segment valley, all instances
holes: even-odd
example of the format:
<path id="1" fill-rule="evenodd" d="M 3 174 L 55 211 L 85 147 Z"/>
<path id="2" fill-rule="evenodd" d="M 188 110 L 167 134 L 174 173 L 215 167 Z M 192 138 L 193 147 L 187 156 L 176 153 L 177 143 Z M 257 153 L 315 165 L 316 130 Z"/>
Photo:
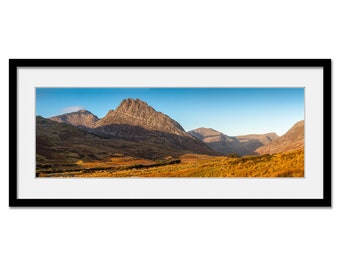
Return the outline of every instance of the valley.
<path id="1" fill-rule="evenodd" d="M 108 177 L 215 177 L 259 177 L 304 177 L 304 153 L 300 150 L 295 151 L 271 155 L 253 156 L 247 156 L 239 158 L 233 158 L 222 156 L 215 157 L 195 154 L 187 154 L 179 157 L 179 159 L 160 160 L 156 161 L 129 158 L 114 158 L 106 162 L 91 162 L 79 163 L 71 168 L 59 167 L 59 169 L 47 168 L 40 168 L 37 172 L 39 177 L 89 177 L 93 178 Z"/>

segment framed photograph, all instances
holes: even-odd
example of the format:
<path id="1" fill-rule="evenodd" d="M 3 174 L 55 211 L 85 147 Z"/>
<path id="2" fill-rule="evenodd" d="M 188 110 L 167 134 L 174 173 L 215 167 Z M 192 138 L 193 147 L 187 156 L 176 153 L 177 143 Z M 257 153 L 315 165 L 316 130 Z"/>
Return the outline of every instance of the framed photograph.
<path id="1" fill-rule="evenodd" d="M 9 59 L 10 130 L 9 153 L 10 168 L 9 175 L 9 207 L 33 206 L 98 207 L 315 207 L 331 207 L 331 59 Z"/>

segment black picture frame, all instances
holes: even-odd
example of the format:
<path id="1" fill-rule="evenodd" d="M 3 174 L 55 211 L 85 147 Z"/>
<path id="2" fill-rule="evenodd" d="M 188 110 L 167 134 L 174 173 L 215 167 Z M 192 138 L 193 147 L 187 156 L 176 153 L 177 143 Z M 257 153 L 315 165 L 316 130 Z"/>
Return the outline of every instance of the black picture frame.
<path id="1" fill-rule="evenodd" d="M 12 207 L 330 207 L 331 205 L 331 59 L 9 59 L 9 176 L 9 206 Z M 323 198 L 319 199 L 274 199 L 219 199 L 196 199 L 108 199 L 76 199 L 72 198 L 62 199 L 52 199 L 18 198 L 18 105 L 17 101 L 18 95 L 18 68 L 48 68 L 50 67 L 68 68 L 73 67 L 122 67 L 126 68 L 137 67 L 155 68 L 164 67 L 178 68 L 191 67 L 206 67 L 204 68 L 217 67 L 248 68 L 248 67 L 265 68 L 276 68 L 274 67 L 295 68 L 306 67 L 311 68 L 315 67 L 323 69 L 323 163 L 321 167 L 323 168 Z"/>

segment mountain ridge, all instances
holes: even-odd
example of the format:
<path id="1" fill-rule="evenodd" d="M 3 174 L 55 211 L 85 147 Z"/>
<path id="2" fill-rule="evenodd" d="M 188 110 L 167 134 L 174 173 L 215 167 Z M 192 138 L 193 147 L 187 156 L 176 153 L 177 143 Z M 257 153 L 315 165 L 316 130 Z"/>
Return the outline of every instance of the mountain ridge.
<path id="1" fill-rule="evenodd" d="M 151 142 L 155 145 L 166 145 L 178 150 L 197 152 L 198 153 L 215 155 L 218 153 L 225 155 L 236 154 L 240 156 L 249 155 L 255 155 L 269 153 L 275 153 L 272 151 L 280 151 L 291 148 L 300 150 L 303 143 L 304 136 L 299 130 L 295 136 L 299 138 L 294 147 L 293 138 L 287 138 L 287 135 L 279 137 L 276 133 L 272 132 L 263 134 L 253 134 L 233 136 L 229 136 L 215 129 L 202 127 L 186 132 L 182 126 L 176 121 L 165 114 L 156 110 L 146 102 L 139 99 L 127 98 L 122 100 L 115 110 L 109 110 L 105 116 L 100 119 L 92 113 L 86 110 L 79 110 L 79 111 L 51 117 L 49 119 L 60 123 L 64 123 L 79 127 L 96 136 L 137 142 Z M 284 143 L 286 147 L 279 146 Z"/>
<path id="2" fill-rule="evenodd" d="M 248 155 L 252 155 L 256 154 L 255 150 L 259 147 L 264 145 L 270 142 L 279 136 L 274 132 L 262 134 L 254 134 L 234 136 L 229 136 L 223 133 L 211 128 L 202 128 L 195 129 L 187 132 L 201 140 L 210 146 L 214 150 L 226 155 L 232 154 L 236 154 L 240 156 Z"/>
<path id="3" fill-rule="evenodd" d="M 304 120 L 301 120 L 293 125 L 285 134 L 260 148 L 256 149 L 256 152 L 261 155 L 266 154 L 270 154 L 289 151 L 295 150 L 299 150 L 304 149 Z"/>
<path id="4" fill-rule="evenodd" d="M 67 113 L 60 115 L 59 115 L 47 118 L 49 119 L 60 123 L 65 123 L 70 124 L 76 126 L 82 126 L 90 128 L 94 127 L 95 123 L 99 120 L 99 118 L 88 110 L 82 110 L 84 109 L 73 112 Z"/>

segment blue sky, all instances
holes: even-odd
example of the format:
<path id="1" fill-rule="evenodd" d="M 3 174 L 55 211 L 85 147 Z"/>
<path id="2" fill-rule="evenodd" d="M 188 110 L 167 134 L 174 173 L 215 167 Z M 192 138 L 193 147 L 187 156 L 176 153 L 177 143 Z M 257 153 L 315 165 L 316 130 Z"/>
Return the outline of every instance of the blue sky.
<path id="1" fill-rule="evenodd" d="M 272 132 L 282 135 L 297 122 L 304 119 L 304 88 L 36 88 L 36 114 L 47 118 L 53 116 L 82 109 L 86 109 L 101 118 L 111 109 L 115 109 L 124 98 L 138 98 L 146 102 L 156 110 L 166 114 L 181 124 L 186 131 L 201 127 L 212 128 L 231 136 Z"/>

